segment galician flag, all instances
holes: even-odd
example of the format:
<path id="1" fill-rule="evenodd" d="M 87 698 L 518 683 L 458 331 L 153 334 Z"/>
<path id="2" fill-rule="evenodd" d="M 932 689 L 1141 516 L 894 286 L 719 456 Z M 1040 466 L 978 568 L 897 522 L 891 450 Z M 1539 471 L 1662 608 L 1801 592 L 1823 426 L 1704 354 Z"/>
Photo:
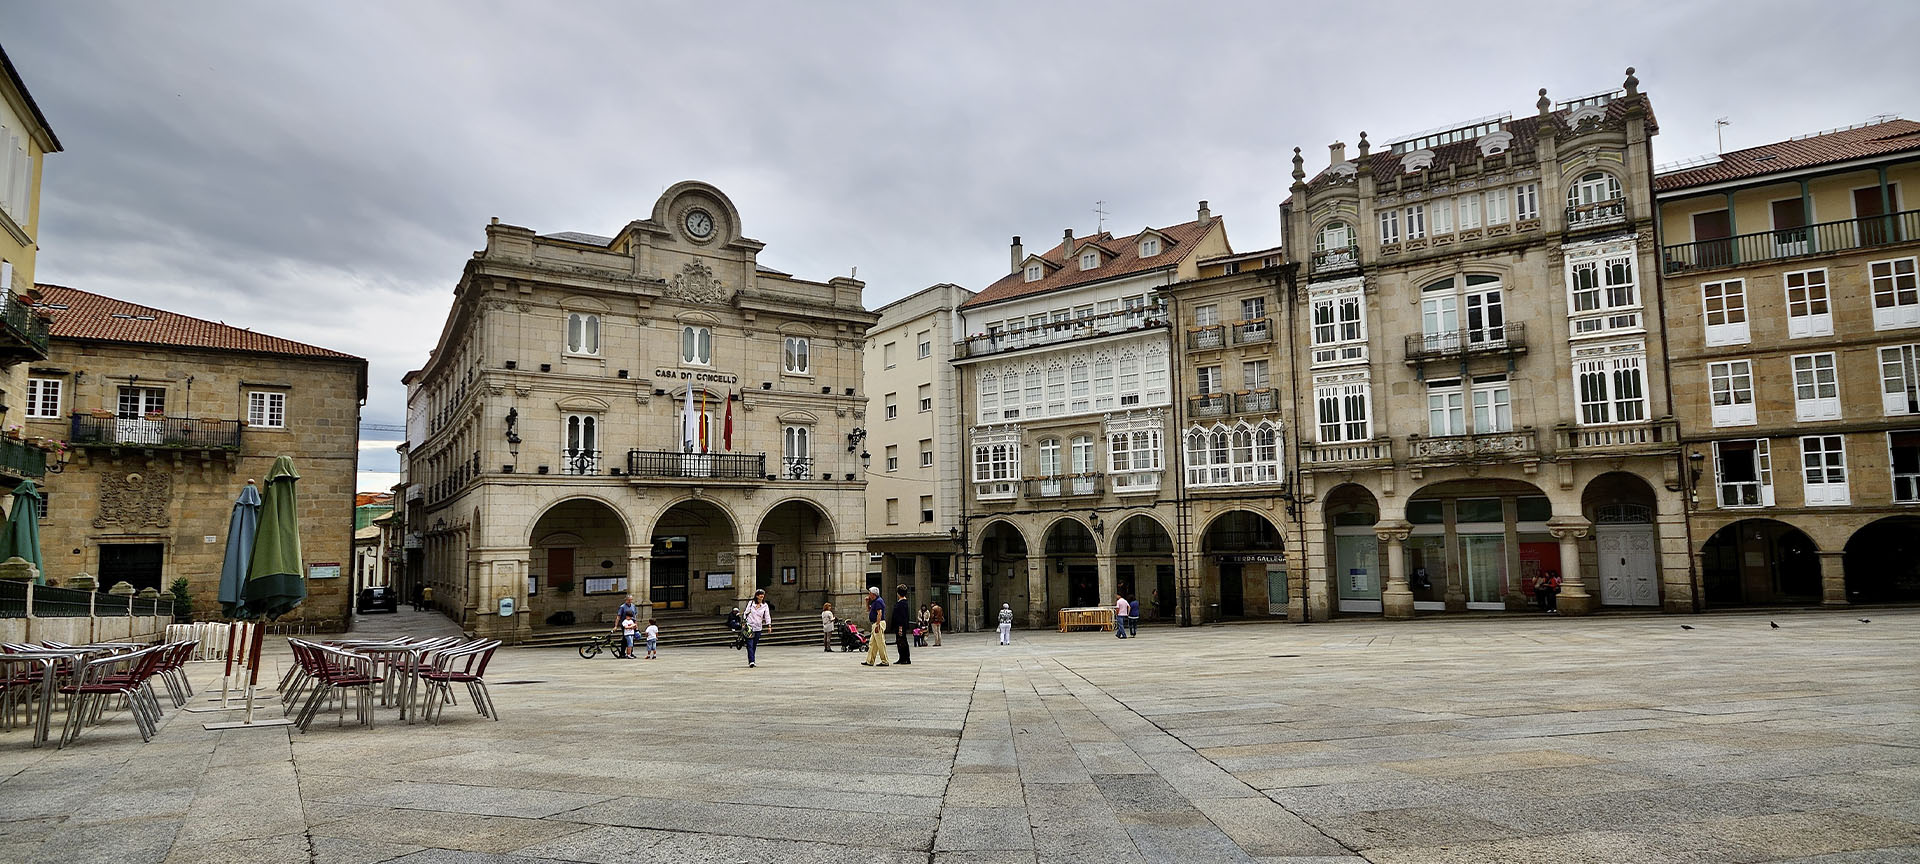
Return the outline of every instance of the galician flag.
<path id="1" fill-rule="evenodd" d="M 694 443 L 697 433 L 694 417 L 694 397 L 692 387 L 690 383 L 686 392 L 686 400 L 683 412 L 683 452 L 694 453 Z"/>

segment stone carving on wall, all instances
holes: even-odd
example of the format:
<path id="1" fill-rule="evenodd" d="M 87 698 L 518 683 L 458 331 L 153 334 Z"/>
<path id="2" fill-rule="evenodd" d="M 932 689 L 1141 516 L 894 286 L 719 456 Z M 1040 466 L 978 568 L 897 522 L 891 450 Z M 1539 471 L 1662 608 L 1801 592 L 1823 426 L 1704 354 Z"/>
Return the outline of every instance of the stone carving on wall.
<path id="1" fill-rule="evenodd" d="M 674 276 L 668 285 L 665 293 L 669 296 L 698 303 L 719 304 L 727 301 L 729 294 L 719 279 L 715 277 L 712 269 L 701 262 L 696 261 L 685 264 L 680 273 Z"/>
<path id="2" fill-rule="evenodd" d="M 97 529 L 117 524 L 126 530 L 145 526 L 166 527 L 171 523 L 168 511 L 171 493 L 171 474 L 127 472 L 101 476 L 99 494 L 99 513 L 93 524 Z"/>

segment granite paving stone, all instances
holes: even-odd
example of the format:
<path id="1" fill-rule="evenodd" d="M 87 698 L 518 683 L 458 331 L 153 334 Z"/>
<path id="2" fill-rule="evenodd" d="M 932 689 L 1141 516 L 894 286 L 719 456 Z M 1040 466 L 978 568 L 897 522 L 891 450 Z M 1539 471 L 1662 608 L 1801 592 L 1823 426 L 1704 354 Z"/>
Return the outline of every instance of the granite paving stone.
<path id="1" fill-rule="evenodd" d="M 462 698 L 439 725 L 407 725 L 386 708 L 371 730 L 324 712 L 311 729 L 202 730 L 209 717 L 167 709 L 158 738 L 143 745 L 123 711 L 111 711 L 72 748 L 26 748 L 24 730 L 0 731 L 0 862 L 419 864 L 632 863 L 1000 864 L 1255 861 L 1271 864 L 1471 864 L 1789 861 L 1848 864 L 1920 860 L 1920 693 L 1910 659 L 1920 655 L 1920 610 L 1884 609 L 1866 629 L 1843 610 L 1794 613 L 1788 640 L 1748 613 L 1689 616 L 1693 632 L 1658 614 L 1555 619 L 1526 616 L 1149 628 L 1146 640 L 1116 644 L 1109 635 L 1024 630 L 1013 648 L 997 648 L 989 634 L 957 634 L 907 668 L 862 669 L 855 656 L 773 649 L 753 674 L 727 649 L 674 649 L 652 664 L 580 659 L 570 651 L 502 649 L 490 669 L 502 720 L 478 717 Z M 409 611 L 362 621 L 360 635 L 457 633 L 444 617 Z M 204 696 L 217 666 L 188 667 Z M 288 659 L 283 640 L 267 653 L 270 670 Z"/>

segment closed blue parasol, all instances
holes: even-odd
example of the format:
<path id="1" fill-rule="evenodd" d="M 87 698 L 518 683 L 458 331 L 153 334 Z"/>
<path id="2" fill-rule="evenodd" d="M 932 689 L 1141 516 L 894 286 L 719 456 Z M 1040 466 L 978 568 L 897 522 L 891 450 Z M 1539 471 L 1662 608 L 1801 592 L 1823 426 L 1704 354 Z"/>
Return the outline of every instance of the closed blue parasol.
<path id="1" fill-rule="evenodd" d="M 253 545 L 258 529 L 262 501 L 254 481 L 249 480 L 233 506 L 218 589 L 218 598 L 222 615 L 229 618 L 237 617 L 242 601 L 242 589 L 251 562 Z"/>

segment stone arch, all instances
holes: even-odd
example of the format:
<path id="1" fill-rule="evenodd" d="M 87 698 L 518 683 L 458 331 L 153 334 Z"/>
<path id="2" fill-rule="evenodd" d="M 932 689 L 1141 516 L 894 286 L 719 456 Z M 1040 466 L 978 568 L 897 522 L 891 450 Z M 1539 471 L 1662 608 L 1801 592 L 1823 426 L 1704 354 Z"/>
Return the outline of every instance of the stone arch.
<path id="1" fill-rule="evenodd" d="M 1179 594 L 1173 532 L 1158 511 L 1142 509 L 1119 514 L 1112 532 L 1111 550 L 1115 592 L 1142 603 L 1141 618 L 1151 621 L 1173 616 Z"/>
<path id="2" fill-rule="evenodd" d="M 1047 605 L 1047 613 L 1050 617 L 1058 608 L 1102 605 L 1098 557 L 1103 551 L 1099 541 L 1084 522 L 1070 515 L 1063 515 L 1047 524 L 1042 533 Z"/>
<path id="3" fill-rule="evenodd" d="M 1025 532 L 1011 519 L 997 518 L 987 522 L 976 534 L 978 546 L 974 553 L 982 595 L 980 625 L 984 630 L 997 627 L 999 611 L 1004 603 L 1014 611 L 1016 621 L 1027 622 L 1029 615 L 1028 559 L 1031 548 Z"/>
<path id="4" fill-rule="evenodd" d="M 1718 529 L 1704 543 L 1701 550 L 1701 569 L 1705 604 L 1716 607 L 1774 604 L 1802 605 L 1820 602 L 1823 591 L 1818 547 L 1810 534 L 1784 521 L 1765 517 L 1736 521 Z"/>
<path id="5" fill-rule="evenodd" d="M 612 608 L 631 589 L 629 563 L 630 530 L 624 513 L 607 501 L 591 495 L 571 495 L 549 504 L 527 528 L 529 605 L 535 626 L 563 627 L 594 620 L 597 609 Z"/>
<path id="6" fill-rule="evenodd" d="M 1640 475 L 1626 471 L 1611 471 L 1590 479 L 1581 492 L 1581 514 L 1593 527 L 1589 537 L 1578 541 L 1584 584 L 1600 606 L 1659 606 L 1664 599 L 1661 578 L 1659 512 L 1659 498 L 1650 482 Z"/>
<path id="7" fill-rule="evenodd" d="M 740 573 L 737 578 L 752 578 L 755 585 L 768 591 L 770 602 L 776 610 L 818 610 L 821 603 L 830 598 L 833 548 L 838 536 L 832 516 L 817 501 L 797 496 L 774 502 L 762 512 L 750 540 L 742 541 L 753 544 L 755 573 Z"/>
<path id="8" fill-rule="evenodd" d="M 710 498 L 687 495 L 664 504 L 654 518 L 643 541 L 649 549 L 649 599 L 656 612 L 680 609 L 709 612 L 732 604 L 740 585 L 749 584 L 755 573 L 740 573 L 740 541 L 742 521 L 723 502 Z M 708 589 L 709 580 L 694 578 L 694 574 L 732 573 L 731 586 Z"/>
<path id="9" fill-rule="evenodd" d="M 1414 611 L 1525 610 L 1536 582 L 1563 573 L 1578 562 L 1561 561 L 1562 546 L 1547 526 L 1555 517 L 1570 518 L 1572 505 L 1556 501 L 1548 491 L 1528 481 L 1505 478 L 1467 478 L 1438 481 L 1422 486 L 1406 498 L 1404 564 Z"/>
<path id="10" fill-rule="evenodd" d="M 1200 619 L 1206 621 L 1273 614 L 1274 600 L 1278 600 L 1283 615 L 1286 601 L 1284 582 L 1276 586 L 1268 579 L 1269 572 L 1285 573 L 1285 544 L 1283 531 L 1268 514 L 1249 508 L 1236 507 L 1214 515 L 1200 531 L 1200 553 L 1198 610 Z"/>
<path id="11" fill-rule="evenodd" d="M 1843 558 L 1846 596 L 1850 603 L 1909 603 L 1920 601 L 1920 515 L 1897 515 L 1880 519 L 1858 528 L 1846 544 Z"/>

